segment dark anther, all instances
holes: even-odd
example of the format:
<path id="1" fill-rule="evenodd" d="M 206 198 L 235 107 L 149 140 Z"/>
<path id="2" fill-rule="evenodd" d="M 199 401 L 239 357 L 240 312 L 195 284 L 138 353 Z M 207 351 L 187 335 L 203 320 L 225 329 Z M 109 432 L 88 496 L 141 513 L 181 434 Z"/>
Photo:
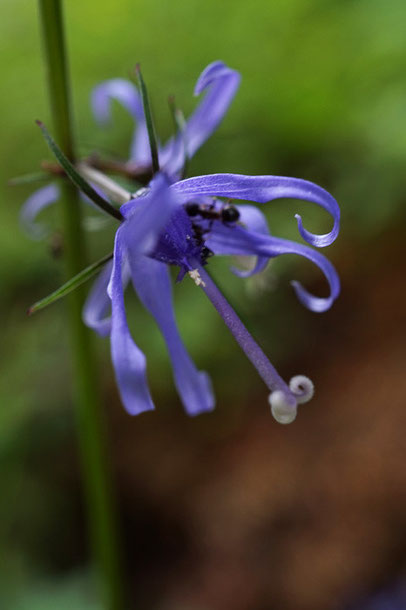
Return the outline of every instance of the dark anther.
<path id="1" fill-rule="evenodd" d="M 213 256 L 213 252 L 208 248 L 205 246 L 204 246 L 201 251 L 201 256 L 204 263 L 209 257 Z"/>
<path id="2" fill-rule="evenodd" d="M 223 208 L 221 212 L 221 217 L 224 223 L 225 222 L 229 223 L 236 222 L 240 218 L 240 214 L 237 208 L 233 206 L 230 206 Z"/>
<path id="3" fill-rule="evenodd" d="M 202 256 L 205 258 L 209 257 L 213 255 L 213 253 L 208 247 L 204 246 L 202 249 Z"/>
<path id="4" fill-rule="evenodd" d="M 200 207 L 199 204 L 195 203 L 187 203 L 185 207 L 187 214 L 191 217 L 197 216 L 198 215 L 200 211 Z"/>

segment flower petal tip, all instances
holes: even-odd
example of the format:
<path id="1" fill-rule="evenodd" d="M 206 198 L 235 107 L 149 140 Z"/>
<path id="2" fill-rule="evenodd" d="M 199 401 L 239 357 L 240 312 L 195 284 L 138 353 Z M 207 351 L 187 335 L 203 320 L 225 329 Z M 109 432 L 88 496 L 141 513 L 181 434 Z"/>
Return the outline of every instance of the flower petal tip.
<path id="1" fill-rule="evenodd" d="M 124 407 L 127 414 L 133 417 L 145 413 L 155 410 L 155 406 L 152 402 L 141 406 L 125 403 L 122 397 L 122 402 Z"/>
<path id="2" fill-rule="evenodd" d="M 331 294 L 331 296 L 326 298 L 318 297 L 312 295 L 303 287 L 301 283 L 293 279 L 290 283 L 294 289 L 298 299 L 307 309 L 316 313 L 322 313 L 330 309 L 335 299 L 337 298 L 338 294 Z"/>
<path id="3" fill-rule="evenodd" d="M 185 409 L 189 416 L 194 417 L 206 413 L 212 412 L 215 407 L 215 398 L 210 377 L 205 371 L 199 371 L 195 380 L 195 393 L 194 397 L 190 396 L 191 400 L 184 402 Z"/>
<path id="4" fill-rule="evenodd" d="M 334 220 L 334 225 L 332 231 L 326 234 L 319 235 L 311 232 L 304 228 L 301 216 L 300 214 L 294 214 L 297 221 L 299 233 L 304 240 L 311 245 L 318 248 L 325 247 L 330 245 L 334 242 L 338 235 L 339 231 L 339 222 L 336 217 Z"/>
<path id="5" fill-rule="evenodd" d="M 214 75 L 219 69 L 221 70 L 225 65 L 221 60 L 217 60 L 212 62 L 208 65 L 206 67 L 200 75 L 194 89 L 194 96 L 198 96 L 208 85 L 212 80 Z"/>
<path id="6" fill-rule="evenodd" d="M 297 401 L 292 397 L 287 396 L 282 390 L 277 390 L 270 393 L 268 400 L 271 407 L 271 413 L 276 421 L 281 424 L 287 424 L 291 423 L 295 420 L 297 413 Z"/>
<path id="7" fill-rule="evenodd" d="M 47 207 L 57 201 L 60 195 L 59 187 L 55 184 L 51 183 L 37 190 L 26 200 L 21 209 L 20 216 L 20 221 L 24 230 L 32 239 L 37 240 L 43 239 L 49 233 L 49 229 L 46 225 L 36 222 L 37 217 L 40 212 Z"/>

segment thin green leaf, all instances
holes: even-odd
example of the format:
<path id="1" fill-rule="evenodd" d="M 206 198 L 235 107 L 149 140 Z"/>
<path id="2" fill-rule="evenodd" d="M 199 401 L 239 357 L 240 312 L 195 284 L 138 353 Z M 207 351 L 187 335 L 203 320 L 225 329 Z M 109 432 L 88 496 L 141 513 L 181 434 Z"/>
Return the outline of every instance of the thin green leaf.
<path id="1" fill-rule="evenodd" d="M 73 183 L 82 191 L 97 205 L 110 215 L 121 221 L 123 218 L 119 210 L 115 208 L 106 200 L 97 193 L 92 187 L 78 172 L 69 160 L 60 149 L 49 133 L 44 124 L 40 121 L 36 121 L 37 125 L 40 127 L 49 147 L 55 156 L 57 160 Z"/>
<path id="2" fill-rule="evenodd" d="M 53 178 L 46 172 L 36 172 L 34 173 L 30 173 L 19 176 L 14 177 L 9 180 L 8 183 L 11 186 L 15 186 L 22 185 L 44 180 L 49 180 Z"/>
<path id="3" fill-rule="evenodd" d="M 171 112 L 175 127 L 175 132 L 179 134 L 182 140 L 183 149 L 184 155 L 183 165 L 181 177 L 183 179 L 187 174 L 188 169 L 189 165 L 189 158 L 187 149 L 186 126 L 186 121 L 182 111 L 176 106 L 175 99 L 174 95 L 168 98 L 169 107 Z"/>
<path id="4" fill-rule="evenodd" d="M 31 315 L 36 312 L 44 308 L 65 296 L 71 292 L 79 286 L 87 281 L 97 273 L 107 262 L 113 258 L 113 253 L 110 253 L 98 261 L 87 267 L 64 284 L 51 294 L 33 304 L 27 311 L 27 315 Z"/>
<path id="5" fill-rule="evenodd" d="M 156 134 L 152 116 L 148 93 L 141 71 L 140 65 L 138 63 L 135 69 L 140 89 L 148 134 L 152 161 L 152 168 L 154 173 L 159 172 L 159 165 L 158 148 Z"/>

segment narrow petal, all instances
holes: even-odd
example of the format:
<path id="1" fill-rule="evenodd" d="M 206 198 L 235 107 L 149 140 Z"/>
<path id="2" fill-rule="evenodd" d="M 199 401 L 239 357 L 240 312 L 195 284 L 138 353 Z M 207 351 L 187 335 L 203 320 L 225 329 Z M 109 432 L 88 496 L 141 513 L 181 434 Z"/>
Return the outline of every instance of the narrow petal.
<path id="1" fill-rule="evenodd" d="M 113 267 L 108 291 L 111 301 L 112 314 L 111 319 L 111 354 L 117 382 L 123 404 L 128 412 L 133 415 L 146 411 L 154 409 L 146 378 L 146 360 L 144 355 L 134 342 L 131 336 L 126 319 L 122 279 L 123 253 L 123 246 L 121 233 L 122 227 L 116 232 Z"/>
<path id="2" fill-rule="evenodd" d="M 151 156 L 148 133 L 145 120 L 143 122 L 139 122 L 134 132 L 130 148 L 130 155 L 129 160 L 134 162 L 142 166 L 149 167 L 151 162 Z"/>
<path id="3" fill-rule="evenodd" d="M 113 266 L 113 262 L 109 262 L 103 269 L 94 283 L 85 303 L 82 315 L 84 323 L 89 327 L 96 331 L 100 336 L 104 337 L 109 335 L 111 331 L 111 316 L 107 314 L 111 306 L 111 302 L 107 292 L 107 288 L 110 280 Z"/>
<path id="4" fill-rule="evenodd" d="M 50 184 L 37 190 L 26 200 L 21 209 L 20 214 L 20 220 L 24 229 L 32 239 L 39 240 L 43 238 L 48 233 L 48 229 L 45 225 L 36 222 L 36 218 L 41 211 L 58 200 L 60 196 L 60 188 L 55 184 Z"/>
<path id="5" fill-rule="evenodd" d="M 175 384 L 183 404 L 189 415 L 196 415 L 202 412 L 212 410 L 214 406 L 214 399 L 211 387 L 210 379 L 206 373 L 198 371 L 188 354 L 180 337 L 174 316 L 170 281 L 167 266 L 160 262 L 144 256 L 131 257 L 130 263 L 133 285 L 142 303 L 154 317 L 166 342 L 170 356 L 173 370 Z"/>
<path id="6" fill-rule="evenodd" d="M 266 235 L 269 235 L 269 228 L 265 216 L 257 207 L 249 205 L 241 205 L 236 206 L 240 214 L 240 218 L 239 221 L 250 231 L 252 231 Z M 246 271 L 232 267 L 231 269 L 234 274 L 240 277 L 250 277 L 255 274 L 259 273 L 264 270 L 269 261 L 269 257 L 257 257 L 256 263 L 251 270 Z"/>
<path id="7" fill-rule="evenodd" d="M 162 151 L 161 156 L 162 165 L 169 174 L 174 174 L 180 170 L 184 161 L 184 142 L 186 142 L 188 159 L 192 157 L 195 153 L 217 128 L 227 111 L 239 86 L 241 78 L 239 73 L 231 69 L 221 61 L 215 61 L 207 66 L 200 76 L 196 84 L 194 93 L 196 96 L 207 90 L 204 98 L 187 121 L 183 136 L 179 135 L 175 138 L 169 141 Z"/>
<path id="8" fill-rule="evenodd" d="M 328 259 L 310 247 L 287 240 L 259 234 L 247 231 L 239 227 L 229 227 L 217 222 L 206 242 L 207 247 L 214 252 L 221 250 L 221 254 L 238 255 L 250 255 L 265 256 L 272 258 L 285 254 L 297 254 L 308 259 L 317 265 L 326 277 L 330 287 L 330 296 L 326 298 L 317 297 L 310 294 L 299 282 L 293 281 L 292 284 L 299 299 L 305 307 L 315 312 L 322 312 L 328 310 L 340 293 L 340 282 L 336 271 Z"/>
<path id="9" fill-rule="evenodd" d="M 150 163 L 150 157 L 149 144 L 142 102 L 141 98 L 135 86 L 130 82 L 124 79 L 117 78 L 106 81 L 94 88 L 91 98 L 91 103 L 94 115 L 100 123 L 105 123 L 111 120 L 111 102 L 114 98 L 128 111 L 136 122 L 137 126 L 134 132 L 133 140 L 131 146 L 131 159 L 142 165 Z"/>
<path id="10" fill-rule="evenodd" d="M 250 176 L 234 174 L 214 174 L 191 178 L 175 183 L 171 188 L 182 197 L 184 203 L 196 196 L 211 196 L 224 197 L 264 203 L 280 198 L 288 198 L 299 199 L 313 202 L 325 209 L 333 217 L 334 223 L 332 232 L 322 235 L 316 235 L 304 229 L 300 216 L 296 215 L 299 231 L 304 240 L 317 247 L 323 247 L 332 243 L 336 238 L 339 232 L 340 210 L 336 201 L 327 191 L 313 183 L 301 179 L 275 176 Z"/>

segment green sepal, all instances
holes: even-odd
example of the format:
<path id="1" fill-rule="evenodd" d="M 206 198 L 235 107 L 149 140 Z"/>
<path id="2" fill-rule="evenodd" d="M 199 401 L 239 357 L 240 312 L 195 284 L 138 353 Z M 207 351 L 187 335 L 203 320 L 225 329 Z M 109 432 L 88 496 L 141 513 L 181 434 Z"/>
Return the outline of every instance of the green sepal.
<path id="1" fill-rule="evenodd" d="M 119 210 L 114 207 L 106 200 L 97 193 L 93 188 L 78 172 L 73 165 L 57 145 L 42 122 L 37 120 L 36 122 L 42 132 L 49 147 L 70 180 L 98 206 L 112 216 L 121 221 L 123 218 Z"/>
<path id="2" fill-rule="evenodd" d="M 113 258 L 113 253 L 110 253 L 96 262 L 82 270 L 82 271 L 69 280 L 55 291 L 50 294 L 46 297 L 33 304 L 27 311 L 27 315 L 31 315 L 44 308 L 67 295 L 79 286 L 87 281 L 92 277 L 109 261 Z"/>
<path id="3" fill-rule="evenodd" d="M 141 71 L 140 65 L 137 63 L 135 70 L 138 82 L 143 105 L 144 112 L 149 140 L 151 154 L 153 174 L 154 173 L 160 172 L 157 140 L 156 135 L 148 93 Z"/>

